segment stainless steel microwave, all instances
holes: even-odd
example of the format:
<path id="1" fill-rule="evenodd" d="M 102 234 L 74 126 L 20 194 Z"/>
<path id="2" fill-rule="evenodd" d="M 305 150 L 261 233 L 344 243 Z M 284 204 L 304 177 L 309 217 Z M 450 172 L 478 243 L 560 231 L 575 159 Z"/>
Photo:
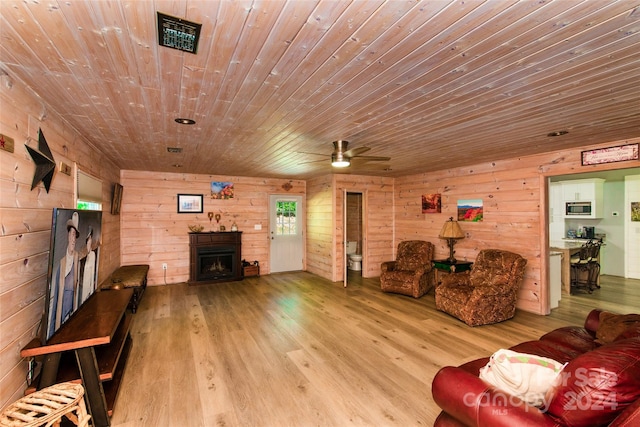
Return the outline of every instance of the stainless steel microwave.
<path id="1" fill-rule="evenodd" d="M 588 201 L 586 202 L 566 202 L 566 210 L 565 212 L 566 216 L 590 216 L 592 213 L 592 203 Z"/>

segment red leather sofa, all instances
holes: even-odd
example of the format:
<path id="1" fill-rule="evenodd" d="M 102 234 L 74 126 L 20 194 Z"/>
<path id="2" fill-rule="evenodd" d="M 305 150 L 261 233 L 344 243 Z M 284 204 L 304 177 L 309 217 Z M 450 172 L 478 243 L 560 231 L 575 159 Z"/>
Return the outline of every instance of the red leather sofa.
<path id="1" fill-rule="evenodd" d="M 519 399 L 493 387 L 479 378 L 479 370 L 489 362 L 489 357 L 475 360 L 456 367 L 448 366 L 441 369 L 434 378 L 432 385 L 432 394 L 435 402 L 443 409 L 433 426 L 510 426 L 590 426 L 640 426 L 640 325 L 636 322 L 610 340 L 603 342 L 598 331 L 602 324 L 601 310 L 592 310 L 586 318 L 584 327 L 572 326 L 557 329 L 542 336 L 539 340 L 526 342 L 510 347 L 513 351 L 551 358 L 561 363 L 567 363 L 561 372 L 560 381 L 549 389 L 542 408 L 530 406 Z"/>

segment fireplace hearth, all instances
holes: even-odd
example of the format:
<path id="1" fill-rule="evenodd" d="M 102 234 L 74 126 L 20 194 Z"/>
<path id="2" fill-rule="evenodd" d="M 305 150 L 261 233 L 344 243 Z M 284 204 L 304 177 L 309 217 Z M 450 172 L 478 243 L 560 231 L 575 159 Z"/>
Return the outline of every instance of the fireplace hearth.
<path id="1" fill-rule="evenodd" d="M 211 233 L 189 233 L 190 237 L 190 284 L 210 283 L 228 281 L 242 280 L 241 253 L 241 232 L 213 232 Z"/>

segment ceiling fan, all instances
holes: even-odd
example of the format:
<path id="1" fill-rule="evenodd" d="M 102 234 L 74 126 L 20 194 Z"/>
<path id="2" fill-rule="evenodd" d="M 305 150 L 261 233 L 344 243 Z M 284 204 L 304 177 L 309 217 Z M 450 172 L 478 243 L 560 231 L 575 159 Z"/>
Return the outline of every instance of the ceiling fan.
<path id="1" fill-rule="evenodd" d="M 368 147 L 361 147 L 348 149 L 348 141 L 341 140 L 333 141 L 334 150 L 331 154 L 331 166 L 339 168 L 344 168 L 350 166 L 352 160 L 356 159 L 361 160 L 366 162 L 371 161 L 389 161 L 391 157 L 369 156 L 363 156 L 362 154 L 372 149 Z M 318 154 L 316 153 L 308 153 L 311 154 Z"/>

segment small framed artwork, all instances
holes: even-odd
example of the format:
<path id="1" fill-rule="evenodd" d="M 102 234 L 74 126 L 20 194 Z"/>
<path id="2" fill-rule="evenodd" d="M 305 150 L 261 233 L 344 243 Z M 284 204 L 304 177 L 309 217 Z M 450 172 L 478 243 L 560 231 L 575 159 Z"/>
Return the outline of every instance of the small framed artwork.
<path id="1" fill-rule="evenodd" d="M 422 195 L 422 213 L 441 213 L 441 194 L 437 193 L 427 194 Z"/>
<path id="2" fill-rule="evenodd" d="M 229 199 L 234 198 L 234 186 L 233 182 L 219 182 L 213 181 L 215 182 L 211 182 L 211 199 Z"/>
<path id="3" fill-rule="evenodd" d="M 203 194 L 177 194 L 177 213 L 203 213 Z"/>
<path id="4" fill-rule="evenodd" d="M 468 199 L 464 200 L 458 200 L 457 204 L 458 216 L 458 221 L 463 221 L 478 222 L 483 221 L 483 203 L 482 199 Z"/>
<path id="5" fill-rule="evenodd" d="M 631 221 L 637 222 L 640 221 L 640 202 L 631 202 Z"/>
<path id="6" fill-rule="evenodd" d="M 115 183 L 114 185 L 112 201 L 111 208 L 111 215 L 118 215 L 120 212 L 122 200 L 123 191 L 123 187 L 120 183 Z"/>

